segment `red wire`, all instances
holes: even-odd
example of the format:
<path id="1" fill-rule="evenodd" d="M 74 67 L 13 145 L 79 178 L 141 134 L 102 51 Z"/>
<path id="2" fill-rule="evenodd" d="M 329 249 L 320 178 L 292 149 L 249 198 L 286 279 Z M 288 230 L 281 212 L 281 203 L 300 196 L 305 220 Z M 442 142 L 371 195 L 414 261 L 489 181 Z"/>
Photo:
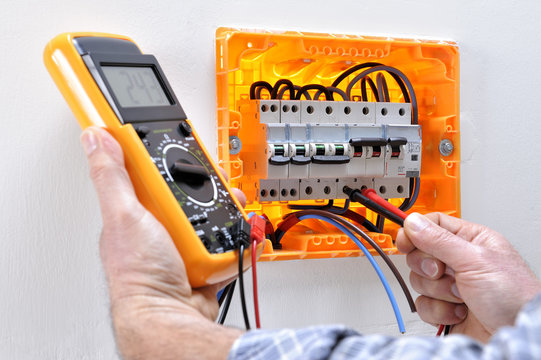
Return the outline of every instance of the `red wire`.
<path id="1" fill-rule="evenodd" d="M 442 333 L 445 327 L 446 326 L 442 324 L 440 325 L 439 326 L 436 336 L 440 336 Z"/>
<path id="2" fill-rule="evenodd" d="M 252 270 L 253 290 L 254 306 L 255 314 L 256 328 L 260 329 L 260 322 L 259 307 L 258 300 L 257 279 L 256 264 L 257 260 L 256 255 L 257 244 L 257 240 L 255 238 L 252 242 L 252 253 L 251 251 L 252 259 Z"/>

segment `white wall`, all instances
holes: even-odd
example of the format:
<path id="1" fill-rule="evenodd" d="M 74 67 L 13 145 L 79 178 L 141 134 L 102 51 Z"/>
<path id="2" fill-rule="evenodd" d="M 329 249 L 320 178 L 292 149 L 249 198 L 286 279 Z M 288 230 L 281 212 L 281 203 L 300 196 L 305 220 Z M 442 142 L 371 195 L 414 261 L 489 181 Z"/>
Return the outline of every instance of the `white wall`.
<path id="1" fill-rule="evenodd" d="M 108 317 L 107 298 L 97 250 L 101 222 L 95 194 L 87 175 L 87 166 L 78 141 L 80 129 L 42 64 L 41 55 L 45 43 L 59 32 L 83 30 L 129 34 L 145 51 L 157 55 L 187 113 L 211 151 L 215 153 L 215 121 L 214 30 L 219 26 L 299 30 L 359 34 L 409 34 L 458 40 L 461 51 L 462 203 L 464 218 L 491 226 L 508 236 L 537 271 L 541 269 L 539 230 L 541 208 L 539 178 L 541 122 L 539 100 L 541 45 L 539 39 L 541 3 L 537 1 L 460 1 L 408 0 L 380 1 L 283 1 L 256 2 L 247 0 L 179 1 L 102 0 L 84 1 L 26 1 L 2 0 L 0 14 L 0 102 L 1 106 L 0 175 L 0 359 L 115 359 L 116 354 Z M 398 333 L 385 293 L 365 258 L 262 263 L 259 270 L 262 320 L 266 327 L 302 326 L 319 323 L 345 323 L 364 332 Z M 405 301 L 400 301 L 411 333 L 433 333 L 433 329 L 422 324 L 414 315 L 407 314 Z M 231 323 L 241 324 L 237 303 L 232 305 Z M 394 257 L 404 273 L 404 257 Z M 400 299 L 398 286 L 393 287 Z"/>

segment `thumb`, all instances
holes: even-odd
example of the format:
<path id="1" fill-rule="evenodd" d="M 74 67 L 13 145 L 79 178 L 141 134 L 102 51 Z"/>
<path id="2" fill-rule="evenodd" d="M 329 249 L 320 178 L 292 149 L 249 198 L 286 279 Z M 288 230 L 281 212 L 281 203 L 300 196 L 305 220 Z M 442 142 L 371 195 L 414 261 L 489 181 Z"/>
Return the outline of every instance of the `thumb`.
<path id="1" fill-rule="evenodd" d="M 462 268 L 465 264 L 469 263 L 473 260 L 470 255 L 475 254 L 474 245 L 465 239 L 451 232 L 435 223 L 428 218 L 418 213 L 412 213 L 406 219 L 404 223 L 404 230 L 409 239 L 415 247 L 428 254 L 429 254 L 445 263 L 456 271 Z"/>
<path id="2" fill-rule="evenodd" d="M 143 210 L 137 199 L 133 186 L 124 165 L 124 161 L 122 149 L 116 140 L 104 129 L 97 127 L 89 127 L 83 131 L 80 139 L 86 154 L 90 170 L 90 175 L 97 193 L 101 209 L 104 224 L 117 222 L 128 211 L 132 216 Z"/>

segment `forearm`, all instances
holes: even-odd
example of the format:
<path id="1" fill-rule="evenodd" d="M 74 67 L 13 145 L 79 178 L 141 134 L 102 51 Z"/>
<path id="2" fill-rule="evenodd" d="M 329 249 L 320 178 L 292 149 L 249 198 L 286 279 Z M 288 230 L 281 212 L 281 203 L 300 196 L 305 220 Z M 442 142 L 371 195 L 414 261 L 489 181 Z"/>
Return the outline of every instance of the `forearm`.
<path id="1" fill-rule="evenodd" d="M 117 345 L 122 357 L 127 360 L 144 359 L 172 359 L 176 360 L 183 359 L 226 359 L 234 341 L 242 335 L 242 331 L 217 325 L 200 314 L 190 309 L 179 309 L 175 306 L 170 312 L 165 311 L 161 305 L 158 312 L 149 307 L 129 311 L 113 312 L 113 320 Z"/>

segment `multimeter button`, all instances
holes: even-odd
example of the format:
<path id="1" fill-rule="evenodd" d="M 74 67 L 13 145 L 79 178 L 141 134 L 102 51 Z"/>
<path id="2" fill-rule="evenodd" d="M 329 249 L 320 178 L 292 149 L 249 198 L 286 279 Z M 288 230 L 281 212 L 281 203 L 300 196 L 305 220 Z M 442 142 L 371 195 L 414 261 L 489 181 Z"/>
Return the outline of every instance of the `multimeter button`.
<path id="1" fill-rule="evenodd" d="M 136 127 L 135 130 L 139 137 L 142 139 L 149 133 L 150 133 L 150 128 L 149 128 L 146 126 L 138 126 L 140 127 Z"/>
<path id="2" fill-rule="evenodd" d="M 180 132 L 185 136 L 190 136 L 192 132 L 192 128 L 191 127 L 186 121 L 182 121 L 179 125 L 178 127 Z"/>

